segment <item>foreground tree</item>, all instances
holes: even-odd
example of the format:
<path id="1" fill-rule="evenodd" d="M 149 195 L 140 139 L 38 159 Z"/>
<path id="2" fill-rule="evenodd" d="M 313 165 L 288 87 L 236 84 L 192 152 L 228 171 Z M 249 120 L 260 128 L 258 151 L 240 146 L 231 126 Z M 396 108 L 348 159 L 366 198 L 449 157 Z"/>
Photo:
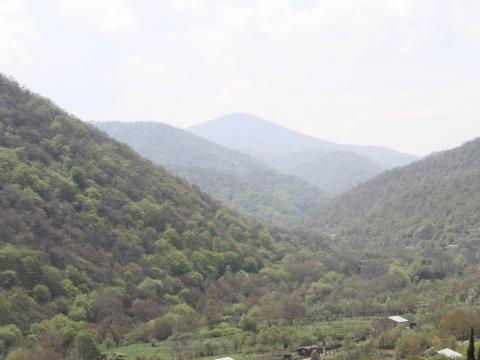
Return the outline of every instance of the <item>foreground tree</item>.
<path id="1" fill-rule="evenodd" d="M 474 335 L 474 329 L 472 325 L 471 329 L 469 342 L 467 352 L 467 360 L 475 360 L 475 354 Z"/>

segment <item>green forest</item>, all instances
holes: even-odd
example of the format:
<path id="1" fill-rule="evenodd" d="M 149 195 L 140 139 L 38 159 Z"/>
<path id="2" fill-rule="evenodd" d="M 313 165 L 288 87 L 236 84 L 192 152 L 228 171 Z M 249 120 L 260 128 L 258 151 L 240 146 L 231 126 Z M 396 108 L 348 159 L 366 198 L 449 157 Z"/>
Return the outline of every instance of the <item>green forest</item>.
<path id="1" fill-rule="evenodd" d="M 480 139 L 475 139 L 455 149 L 434 154 L 422 160 L 407 166 L 390 170 L 348 192 L 342 194 L 324 206 L 313 211 L 307 218 L 308 225 L 325 233 L 338 233 L 341 238 L 361 246 L 405 246 L 431 242 L 444 245 L 461 245 L 475 249 L 480 239 L 480 184 L 478 180 L 480 175 Z"/>
<path id="2" fill-rule="evenodd" d="M 271 228 L 259 220 L 237 214 L 192 185 L 150 161 L 124 145 L 4 76 L 0 76 L 0 359 L 12 360 L 183 359 L 224 357 L 251 358 L 297 357 L 296 348 L 316 344 L 326 351 L 325 359 L 420 359 L 446 347 L 466 355 L 471 328 L 480 335 L 480 277 L 478 181 L 480 145 L 478 139 L 452 151 L 438 154 L 409 166 L 391 170 L 338 197 L 308 214 L 303 231 L 286 225 Z M 385 325 L 385 318 L 397 314 L 409 319 L 412 329 Z M 276 188 L 291 186 L 280 182 Z"/>
<path id="3" fill-rule="evenodd" d="M 325 202 L 330 195 L 321 188 L 297 177 L 276 171 L 247 155 L 221 146 L 184 130 L 160 123 L 146 122 L 125 123 L 117 122 L 94 123 L 95 125 L 114 138 L 129 145 L 143 156 L 157 164 L 164 166 L 173 173 L 200 187 L 204 191 L 227 206 L 247 216 L 253 217 L 273 225 L 294 226 L 300 224 L 305 213 Z"/>

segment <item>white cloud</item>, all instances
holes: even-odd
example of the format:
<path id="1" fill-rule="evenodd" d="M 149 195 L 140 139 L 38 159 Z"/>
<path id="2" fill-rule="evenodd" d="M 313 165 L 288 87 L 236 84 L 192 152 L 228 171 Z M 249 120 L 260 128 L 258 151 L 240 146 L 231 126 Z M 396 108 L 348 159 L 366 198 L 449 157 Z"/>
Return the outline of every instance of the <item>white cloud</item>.
<path id="1" fill-rule="evenodd" d="M 460 1 L 452 5 L 451 12 L 451 18 L 456 30 L 467 35 L 467 36 L 472 42 L 478 46 L 480 39 L 480 2 L 476 1 Z"/>
<path id="2" fill-rule="evenodd" d="M 480 113 L 477 97 L 479 91 L 480 29 L 477 20 L 480 16 L 480 6 L 477 0 L 144 0 L 47 0 L 52 6 L 40 14 L 38 4 L 29 0 L 28 7 L 20 0 L 0 0 L 0 17 L 10 22 L 0 21 L 0 63 L 9 61 L 14 76 L 41 91 L 47 83 L 47 94 L 76 114 L 90 120 L 154 120 L 185 126 L 233 111 L 248 111 L 330 140 L 388 145 L 412 152 L 425 152 L 455 143 L 478 134 L 480 127 L 472 122 Z M 452 118 L 460 119 L 464 125 L 448 138 Z M 34 65 L 15 65 L 19 58 L 35 58 Z M 427 140 L 411 143 L 411 131 Z M 35 47 L 28 46 L 37 33 L 41 34 Z M 387 127 L 397 130 L 392 138 Z"/>
<path id="3" fill-rule="evenodd" d="M 60 9 L 64 16 L 68 17 L 73 20 L 92 25 L 104 32 L 113 32 L 131 30 L 135 28 L 137 23 L 134 2 L 126 0 L 102 0 L 98 1 L 90 0 L 59 0 Z"/>
<path id="4" fill-rule="evenodd" d="M 24 64 L 28 64 L 32 61 L 29 49 L 29 44 L 38 38 L 34 21 L 29 15 L 25 1 L 21 0 L 0 0 L 0 66 L 5 67 L 11 66 L 17 63 Z"/>

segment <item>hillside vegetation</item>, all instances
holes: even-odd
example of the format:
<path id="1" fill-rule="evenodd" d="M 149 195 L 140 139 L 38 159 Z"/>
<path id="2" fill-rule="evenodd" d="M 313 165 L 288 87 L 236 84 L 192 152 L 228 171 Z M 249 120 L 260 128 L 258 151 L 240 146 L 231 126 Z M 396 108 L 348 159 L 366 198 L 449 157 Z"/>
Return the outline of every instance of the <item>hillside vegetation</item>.
<path id="1" fill-rule="evenodd" d="M 45 99 L 0 76 L 0 358 L 8 360 L 100 360 L 102 350 L 109 360 L 120 359 L 114 352 L 123 351 L 128 358 L 141 360 L 215 358 L 233 354 L 240 356 L 272 355 L 304 345 L 321 344 L 327 349 L 339 350 L 336 359 L 416 358 L 432 347 L 438 349 L 448 345 L 464 353 L 463 341 L 468 338 L 471 325 L 480 334 L 480 284 L 478 238 L 471 232 L 460 238 L 457 247 L 447 247 L 444 238 L 432 232 L 431 241 L 412 242 L 401 248 L 373 246 L 363 250 L 351 247 L 352 232 L 338 232 L 336 241 L 310 232 L 273 232 L 263 225 L 223 208 L 206 194 L 141 157 L 127 146 L 111 139 L 96 129 L 78 120 Z M 475 225 L 478 206 L 478 144 L 477 140 L 456 150 L 435 156 L 405 169 L 394 170 L 376 179 L 397 178 L 397 182 L 378 190 L 386 196 L 398 190 L 403 195 L 419 186 L 411 195 L 412 200 L 421 195 L 428 205 L 416 203 L 417 208 L 437 210 L 438 201 L 429 203 L 430 184 L 450 183 L 443 194 L 451 204 L 446 214 Z M 392 314 L 404 315 L 418 324 L 413 331 L 386 327 L 378 320 Z M 379 201 L 373 190 L 352 212 Z M 409 218 L 412 208 L 389 219 L 390 226 Z M 357 239 L 365 239 L 359 227 Z"/>
<path id="2" fill-rule="evenodd" d="M 464 240 L 480 240 L 480 139 L 476 139 L 455 149 L 431 155 L 425 159 L 408 166 L 388 171 L 352 190 L 336 198 L 310 215 L 309 225 L 327 233 L 336 232 L 341 236 L 362 243 L 402 245 L 413 244 L 432 240 L 441 244 L 457 244 Z"/>
<path id="3" fill-rule="evenodd" d="M 0 80 L 0 287 L 0 326 L 11 326 L 39 339 L 48 336 L 57 328 L 60 344 L 53 350 L 59 357 L 74 342 L 75 332 L 89 328 L 88 323 L 97 323 L 98 336 L 118 341 L 123 334 L 133 329 L 135 324 L 150 320 L 166 313 L 169 306 L 185 304 L 187 311 L 204 297 L 206 289 L 227 272 L 256 272 L 282 257 L 282 249 L 264 226 L 240 217 L 222 208 L 208 196 L 137 155 L 126 146 L 108 138 L 98 131 L 74 118 L 47 100 L 31 93 L 1 75 Z M 12 345 L 4 344 L 0 349 L 0 356 Z"/>
<path id="4" fill-rule="evenodd" d="M 326 200 L 327 194 L 315 186 L 291 175 L 286 175 L 271 169 L 251 157 L 216 144 L 183 130 L 159 123 L 137 122 L 133 123 L 107 122 L 95 124 L 101 129 L 117 139 L 131 146 L 142 155 L 196 185 L 226 205 L 242 213 L 275 225 L 291 225 L 297 223 L 305 212 L 318 206 Z"/>

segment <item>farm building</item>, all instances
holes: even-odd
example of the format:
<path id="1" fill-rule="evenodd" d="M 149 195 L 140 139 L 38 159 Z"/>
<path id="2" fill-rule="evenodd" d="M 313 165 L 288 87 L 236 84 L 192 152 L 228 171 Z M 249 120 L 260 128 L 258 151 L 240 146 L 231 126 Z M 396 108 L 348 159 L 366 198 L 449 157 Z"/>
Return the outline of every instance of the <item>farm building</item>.
<path id="1" fill-rule="evenodd" d="M 375 322 L 373 326 L 376 334 L 379 334 L 384 332 L 394 327 L 401 327 L 408 328 L 412 325 L 409 320 L 406 319 L 400 316 L 391 316 L 389 317 L 383 318 L 376 321 Z"/>
<path id="2" fill-rule="evenodd" d="M 442 355 L 447 357 L 451 359 L 461 359 L 463 356 L 459 353 L 448 348 L 446 348 L 437 352 L 438 355 Z"/>
<path id="3" fill-rule="evenodd" d="M 388 317 L 388 319 L 398 326 L 409 327 L 410 325 L 410 321 L 400 316 L 392 316 Z"/>

